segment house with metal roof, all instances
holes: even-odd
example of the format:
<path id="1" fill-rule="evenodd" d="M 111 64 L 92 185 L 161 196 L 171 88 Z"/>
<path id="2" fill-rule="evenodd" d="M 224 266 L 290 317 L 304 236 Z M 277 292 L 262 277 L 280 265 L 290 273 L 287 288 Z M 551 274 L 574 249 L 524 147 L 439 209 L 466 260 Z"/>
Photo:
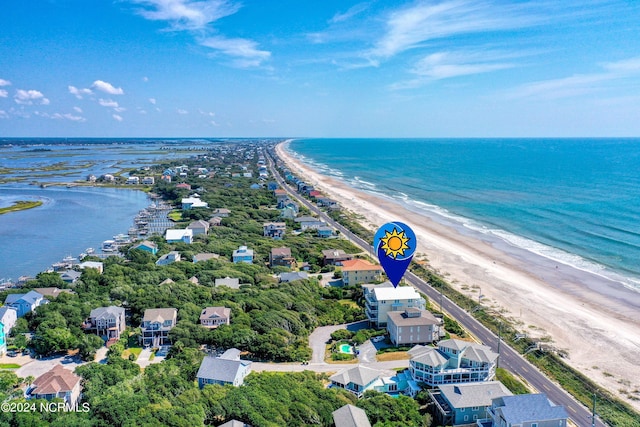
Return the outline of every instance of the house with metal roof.
<path id="1" fill-rule="evenodd" d="M 359 365 L 352 368 L 343 369 L 330 377 L 329 379 L 333 386 L 343 388 L 354 394 L 358 397 L 360 397 L 368 390 L 373 389 L 373 385 L 383 374 L 381 371 Z"/>
<path id="2" fill-rule="evenodd" d="M 494 378 L 498 354 L 494 352 L 487 346 L 455 339 L 440 341 L 437 347 L 416 345 L 408 353 L 410 357 L 409 369 L 413 378 L 416 382 L 423 382 L 433 387 L 444 384 L 451 384 L 490 381 Z"/>
<path id="3" fill-rule="evenodd" d="M 365 312 L 368 318 L 370 325 L 379 328 L 386 327 L 388 320 L 388 313 L 395 311 L 403 311 L 409 308 L 415 308 L 421 310 L 425 310 L 426 302 L 412 286 L 400 286 L 396 288 L 388 281 L 378 285 L 368 284 L 362 285 L 363 293 L 365 300 Z"/>
<path id="4" fill-rule="evenodd" d="M 503 384 L 498 381 L 487 381 L 489 382 L 455 384 L 441 385 L 436 389 L 429 391 L 430 398 L 434 405 L 435 424 L 440 425 L 450 425 L 454 426 L 470 424 L 487 417 L 487 411 L 493 403 L 493 399 L 505 396 L 511 396 L 512 394 Z"/>
<path id="5" fill-rule="evenodd" d="M 110 306 L 108 307 L 101 307 L 91 310 L 90 315 L 83 325 L 84 330 L 93 332 L 95 333 L 108 343 L 110 341 L 117 341 L 126 328 L 125 315 L 125 311 L 124 307 Z"/>
<path id="6" fill-rule="evenodd" d="M 489 427 L 566 427 L 568 415 L 566 410 L 563 406 L 553 404 L 544 393 L 538 394 L 527 394 L 511 396 L 504 396 L 493 399 L 491 407 L 488 410 L 488 419 L 478 421 L 478 426 Z"/>
<path id="7" fill-rule="evenodd" d="M 9 294 L 6 298 L 4 304 L 15 309 L 18 317 L 22 317 L 28 313 L 33 311 L 39 306 L 48 303 L 49 301 L 45 299 L 43 295 L 35 291 L 32 290 L 23 294 Z"/>

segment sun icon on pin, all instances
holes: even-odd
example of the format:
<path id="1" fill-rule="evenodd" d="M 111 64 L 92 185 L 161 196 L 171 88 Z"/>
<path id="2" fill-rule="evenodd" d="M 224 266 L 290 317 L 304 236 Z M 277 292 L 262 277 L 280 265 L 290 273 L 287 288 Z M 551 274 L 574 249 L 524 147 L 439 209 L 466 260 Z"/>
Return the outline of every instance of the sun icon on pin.
<path id="1" fill-rule="evenodd" d="M 395 227 L 391 232 L 385 231 L 385 236 L 379 239 L 382 243 L 381 249 L 385 251 L 385 255 L 391 257 L 395 259 L 399 256 L 404 256 L 405 250 L 410 249 L 407 243 L 410 239 L 406 236 L 404 231 L 399 232 Z"/>

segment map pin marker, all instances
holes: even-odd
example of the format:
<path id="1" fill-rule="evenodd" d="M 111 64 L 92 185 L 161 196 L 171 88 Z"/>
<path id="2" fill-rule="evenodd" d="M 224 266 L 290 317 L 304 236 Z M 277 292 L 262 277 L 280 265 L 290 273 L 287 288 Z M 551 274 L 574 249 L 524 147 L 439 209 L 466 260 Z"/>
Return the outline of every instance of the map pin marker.
<path id="1" fill-rule="evenodd" d="M 378 257 L 379 261 L 392 284 L 396 287 L 399 283 L 408 267 L 415 252 L 417 243 L 415 234 L 411 228 L 405 224 L 397 221 L 384 224 L 378 229 L 374 237 L 374 241 L 373 245 Z"/>

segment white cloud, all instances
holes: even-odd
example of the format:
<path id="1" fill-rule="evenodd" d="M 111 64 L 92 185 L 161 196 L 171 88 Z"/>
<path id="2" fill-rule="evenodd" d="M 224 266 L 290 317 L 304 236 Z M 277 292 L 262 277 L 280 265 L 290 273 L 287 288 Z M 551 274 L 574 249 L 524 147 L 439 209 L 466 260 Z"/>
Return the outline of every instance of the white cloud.
<path id="1" fill-rule="evenodd" d="M 241 38 L 228 38 L 220 36 L 206 38 L 201 40 L 199 44 L 235 58 L 234 65 L 243 68 L 254 67 L 258 66 L 264 61 L 270 58 L 271 52 L 257 49 L 258 44 L 254 41 Z"/>
<path id="2" fill-rule="evenodd" d="M 9 118 L 9 114 L 5 111 L 4 110 L 0 110 L 0 119 L 7 119 Z"/>
<path id="3" fill-rule="evenodd" d="M 359 3 L 349 8 L 345 13 L 337 13 L 330 19 L 329 23 L 333 24 L 346 21 L 368 9 L 370 3 Z"/>
<path id="4" fill-rule="evenodd" d="M 199 110 L 199 113 L 204 116 L 215 117 L 215 113 L 213 112 L 208 112 L 201 110 Z"/>
<path id="5" fill-rule="evenodd" d="M 210 124 L 215 127 L 219 127 L 220 126 L 216 121 L 212 120 L 211 119 Z"/>
<path id="6" fill-rule="evenodd" d="M 240 4 L 235 4 L 225 0 L 129 0 L 133 3 L 141 5 L 143 8 L 137 11 L 140 15 L 149 20 L 156 20 L 167 21 L 172 29 L 177 30 L 201 30 L 206 28 L 210 24 L 224 17 L 236 13 L 240 8 Z"/>
<path id="7" fill-rule="evenodd" d="M 7 86 L 11 85 L 11 82 L 7 80 L 1 79 L 0 80 L 0 87 Z"/>
<path id="8" fill-rule="evenodd" d="M 8 97 L 8 91 L 6 90 L 0 89 L 0 96 L 1 98 L 5 98 Z"/>
<path id="9" fill-rule="evenodd" d="M 154 105 L 156 105 L 157 100 L 154 98 L 149 98 L 149 102 Z"/>
<path id="10" fill-rule="evenodd" d="M 75 106 L 73 107 L 74 111 L 76 111 L 77 113 L 81 113 L 84 111 L 79 107 Z"/>
<path id="11" fill-rule="evenodd" d="M 101 80 L 97 80 L 92 84 L 92 88 L 113 95 L 120 95 L 124 94 L 124 92 L 122 88 L 117 88 L 115 87 L 110 83 Z"/>
<path id="12" fill-rule="evenodd" d="M 188 111 L 183 109 L 178 109 L 176 110 L 178 114 L 184 115 L 188 114 Z"/>
<path id="13" fill-rule="evenodd" d="M 611 85 L 633 77 L 634 82 L 631 84 L 635 86 L 635 80 L 640 73 L 640 56 L 619 61 L 600 64 L 602 72 L 587 74 L 575 74 L 571 76 L 528 83 L 520 86 L 512 90 L 507 94 L 508 98 L 524 98 L 557 99 L 577 96 L 605 89 L 607 85 Z"/>
<path id="14" fill-rule="evenodd" d="M 15 102 L 22 105 L 31 105 L 37 103 L 43 105 L 47 105 L 50 103 L 49 99 L 45 97 L 40 91 L 34 90 L 26 90 L 18 89 L 14 97 Z"/>
<path id="15" fill-rule="evenodd" d="M 122 107 L 115 107 L 114 110 L 116 112 L 122 112 L 126 111 L 126 108 Z"/>
<path id="16" fill-rule="evenodd" d="M 138 107 L 138 111 L 140 115 L 141 114 L 146 115 L 147 113 L 147 111 L 142 108 Z"/>
<path id="17" fill-rule="evenodd" d="M 92 95 L 93 93 L 91 89 L 85 88 L 80 89 L 74 86 L 69 85 L 68 88 L 69 92 L 75 96 L 79 99 L 83 99 L 84 94 L 85 95 Z"/>
<path id="18" fill-rule="evenodd" d="M 104 107 L 113 108 L 118 108 L 119 106 L 118 102 L 114 101 L 110 99 L 101 99 L 103 98 L 99 99 L 99 104 Z"/>
<path id="19" fill-rule="evenodd" d="M 142 81 L 146 83 L 147 82 L 149 81 L 149 78 L 145 76 L 142 78 Z"/>
<path id="20" fill-rule="evenodd" d="M 54 114 L 50 116 L 53 119 L 63 120 L 62 119 L 71 121 L 80 122 L 85 122 L 86 120 L 84 117 L 71 114 L 72 113 L 59 114 L 61 113 L 54 113 Z"/>
<path id="21" fill-rule="evenodd" d="M 123 120 L 123 119 L 120 115 L 116 114 L 113 114 L 112 116 L 114 120 L 119 121 L 117 122 L 122 122 Z"/>
<path id="22" fill-rule="evenodd" d="M 396 11 L 390 14 L 386 22 L 386 32 L 367 56 L 385 59 L 410 49 L 420 47 L 426 42 L 432 40 L 467 34 L 526 27 L 534 24 L 539 19 L 532 15 L 526 16 L 525 11 L 526 4 L 519 4 L 494 6 L 490 2 L 477 0 L 450 0 L 438 3 L 422 1 Z"/>

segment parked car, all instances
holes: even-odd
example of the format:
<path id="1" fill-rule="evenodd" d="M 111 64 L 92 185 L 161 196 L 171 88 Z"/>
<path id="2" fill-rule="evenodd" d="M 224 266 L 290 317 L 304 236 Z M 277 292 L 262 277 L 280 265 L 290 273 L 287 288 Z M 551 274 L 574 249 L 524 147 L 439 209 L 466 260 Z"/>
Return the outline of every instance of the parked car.
<path id="1" fill-rule="evenodd" d="M 386 337 L 384 335 L 381 335 L 373 337 L 371 339 L 372 342 L 380 342 L 384 341 Z"/>

